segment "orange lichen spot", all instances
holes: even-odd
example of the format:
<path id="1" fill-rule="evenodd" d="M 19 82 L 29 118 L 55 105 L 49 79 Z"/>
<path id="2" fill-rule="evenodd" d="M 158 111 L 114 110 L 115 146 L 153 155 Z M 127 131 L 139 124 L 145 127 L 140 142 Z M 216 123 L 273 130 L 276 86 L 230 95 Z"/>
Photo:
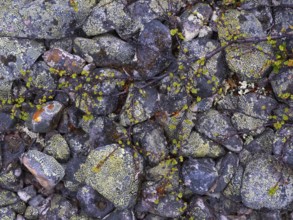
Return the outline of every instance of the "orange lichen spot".
<path id="1" fill-rule="evenodd" d="M 45 110 L 42 108 L 38 110 L 34 113 L 33 118 L 32 116 L 33 121 L 38 122 L 40 122 L 42 118 L 41 115 L 41 113 Z"/>
<path id="2" fill-rule="evenodd" d="M 50 110 L 53 110 L 54 108 L 54 104 L 50 104 L 46 107 Z"/>
<path id="3" fill-rule="evenodd" d="M 53 49 L 53 51 L 51 51 L 48 55 L 47 59 L 49 62 L 54 61 L 52 62 L 58 63 L 60 61 L 61 57 L 61 52 L 57 49 Z"/>

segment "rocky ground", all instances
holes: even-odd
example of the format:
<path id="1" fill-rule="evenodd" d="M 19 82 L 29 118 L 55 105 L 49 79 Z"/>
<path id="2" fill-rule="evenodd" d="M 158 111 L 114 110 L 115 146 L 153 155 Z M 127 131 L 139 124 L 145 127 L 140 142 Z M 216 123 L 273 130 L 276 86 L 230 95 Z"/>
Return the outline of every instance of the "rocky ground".
<path id="1" fill-rule="evenodd" d="M 0 202 L 0 220 L 18 219 L 78 220 L 97 219 L 115 220 L 212 219 L 293 219 L 293 38 L 293 0 L 246 0 L 242 1 L 152 0 L 15 0 L 0 2 Z"/>

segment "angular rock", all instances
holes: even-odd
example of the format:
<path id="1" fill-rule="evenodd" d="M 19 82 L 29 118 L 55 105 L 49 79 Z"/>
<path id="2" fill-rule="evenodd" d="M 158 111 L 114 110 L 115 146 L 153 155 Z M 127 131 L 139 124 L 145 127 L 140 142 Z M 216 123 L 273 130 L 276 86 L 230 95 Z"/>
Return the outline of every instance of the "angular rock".
<path id="1" fill-rule="evenodd" d="M 61 117 L 62 111 L 64 107 L 63 106 L 60 102 L 56 101 L 52 101 L 48 102 L 42 107 L 34 112 L 31 119 L 28 123 L 28 125 L 31 129 L 34 132 L 41 133 L 45 133 L 54 130 L 58 125 L 58 123 Z"/>
<path id="2" fill-rule="evenodd" d="M 105 220 L 114 220 L 118 219 L 129 220 L 136 220 L 136 218 L 133 211 L 129 210 L 130 209 L 127 209 L 123 210 L 116 210 L 112 212 L 106 217 L 105 216 Z"/>
<path id="3" fill-rule="evenodd" d="M 141 89 L 136 87 L 133 85 L 131 85 L 127 98 L 127 99 L 122 109 L 122 111 L 120 115 L 120 123 L 124 126 L 136 124 L 140 122 L 142 122 L 148 119 L 154 114 L 156 106 L 158 99 L 158 93 L 156 89 L 152 87 L 146 87 Z"/>
<path id="4" fill-rule="evenodd" d="M 289 69 L 283 68 L 285 69 L 281 69 L 277 74 L 272 73 L 270 77 L 270 81 L 274 92 L 276 96 L 279 101 L 287 103 L 290 107 L 293 107 L 293 69 L 291 68 L 287 68 Z"/>
<path id="5" fill-rule="evenodd" d="M 45 153 L 53 157 L 58 161 L 60 162 L 64 162 L 68 160 L 70 156 L 70 150 L 68 145 L 66 141 L 63 137 L 63 136 L 59 134 L 56 134 L 49 138 L 49 139 L 46 143 L 44 150 L 44 154 Z"/>
<path id="6" fill-rule="evenodd" d="M 96 218 L 102 218 L 112 211 L 114 209 L 114 205 L 98 193 L 92 187 L 88 186 L 84 186 L 78 190 L 77 194 L 77 198 L 80 203 L 82 209 L 88 216 Z"/>
<path id="7" fill-rule="evenodd" d="M 41 61 L 40 62 L 36 62 L 32 67 L 32 69 L 31 73 L 28 74 L 28 76 L 33 78 L 33 80 L 31 82 L 32 86 L 34 86 L 38 88 L 48 90 L 52 90 L 56 89 L 57 85 L 57 83 L 56 81 L 51 74 L 49 70 L 49 67 L 45 62 Z"/>
<path id="8" fill-rule="evenodd" d="M 85 60 L 80 57 L 76 55 L 73 55 L 59 48 L 54 48 L 49 50 L 44 53 L 43 58 L 47 65 L 59 71 L 65 71 L 65 74 L 69 75 L 74 73 L 78 74 L 82 72 L 83 68 L 85 65 Z"/>
<path id="9" fill-rule="evenodd" d="M 181 155 L 185 157 L 189 157 L 190 156 L 194 158 L 201 158 L 205 157 L 216 158 L 223 156 L 225 152 L 224 148 L 220 145 L 214 142 L 203 136 L 197 132 L 193 131 L 190 135 L 187 141 L 187 143 L 182 145 L 179 149 L 179 155 Z"/>
<path id="10" fill-rule="evenodd" d="M 189 205 L 187 213 L 187 216 L 191 218 L 196 216 L 197 219 L 211 219 L 215 218 L 215 217 L 212 212 L 212 211 L 206 203 L 202 198 L 199 198 L 193 197 Z"/>
<path id="11" fill-rule="evenodd" d="M 254 81 L 260 79 L 264 77 L 266 72 L 270 67 L 268 63 L 272 54 L 271 46 L 266 42 L 259 42 L 254 45 L 250 43 L 233 44 L 225 49 L 226 53 L 226 60 L 228 64 L 230 69 L 237 74 L 239 78 L 245 80 Z M 228 10 L 220 16 L 220 20 L 218 24 L 219 37 L 222 44 L 226 44 L 230 41 L 238 38 L 240 39 L 244 37 L 247 38 L 252 37 L 267 36 L 260 22 L 253 14 L 248 12 L 235 10 L 231 9 L 232 10 Z"/>
<path id="12" fill-rule="evenodd" d="M 137 196 L 139 183 L 139 175 L 142 171 L 142 159 L 136 152 L 132 152 L 129 148 L 120 148 L 118 144 L 113 144 L 102 147 L 97 148 L 91 151 L 85 163 L 83 171 L 85 178 L 86 183 L 97 191 L 107 199 L 114 204 L 116 208 L 120 209 L 124 209 L 133 205 L 134 205 Z"/>
<path id="13" fill-rule="evenodd" d="M 23 182 L 21 174 L 22 174 L 21 170 L 22 169 L 18 166 L 3 170 L 0 174 L 0 186 L 3 190 L 4 189 L 15 191 L 19 190 L 23 188 Z M 16 161 L 16 158 L 15 159 Z"/>
<path id="14" fill-rule="evenodd" d="M 0 210 L 0 219 L 6 219 L 10 220 L 15 219 L 16 215 L 16 214 L 11 208 L 7 207 L 1 207 Z"/>
<path id="15" fill-rule="evenodd" d="M 138 73 L 144 78 L 150 78 L 158 74 L 167 68 L 173 58 L 171 51 L 172 42 L 170 32 L 168 28 L 160 22 L 156 20 L 154 20 L 145 25 L 144 30 L 142 30 L 138 38 L 138 45 L 136 49 L 137 67 Z"/>
<path id="16" fill-rule="evenodd" d="M 32 206 L 28 206 L 26 209 L 24 216 L 25 218 L 31 220 L 35 220 L 39 218 L 39 212 L 37 208 Z"/>
<path id="17" fill-rule="evenodd" d="M 71 53 L 73 46 L 73 42 L 72 38 L 62 38 L 64 39 L 56 40 L 51 40 L 49 41 L 49 45 L 50 49 L 57 48 L 59 48 L 63 50 L 69 52 L 67 53 Z"/>
<path id="18" fill-rule="evenodd" d="M 209 111 L 202 113 L 199 117 L 195 127 L 199 133 L 206 135 L 209 138 L 223 145 L 229 150 L 236 152 L 242 151 L 241 150 L 243 146 L 243 143 L 241 139 L 237 133 L 236 129 L 232 127 L 230 120 L 226 115 L 222 114 L 215 110 L 209 110 Z"/>
<path id="19" fill-rule="evenodd" d="M 18 199 L 17 195 L 13 192 L 6 190 L 1 190 L 0 193 L 0 207 L 2 207 L 14 204 L 15 203 L 19 200 Z"/>
<path id="20" fill-rule="evenodd" d="M 275 135 L 273 130 L 269 128 L 266 128 L 266 130 L 258 136 L 256 137 L 251 141 L 245 145 L 245 149 L 253 153 L 266 153 L 273 152 L 273 145 L 274 135 Z"/>
<path id="21" fill-rule="evenodd" d="M 223 81 L 226 76 L 227 72 L 227 66 L 225 62 L 223 52 L 220 52 L 213 56 L 209 59 L 200 61 L 208 54 L 220 46 L 219 41 L 204 38 L 200 38 L 188 42 L 184 42 L 180 48 L 179 61 L 180 59 L 179 69 L 181 77 L 187 77 L 191 88 L 190 89 L 192 94 L 203 98 L 209 97 L 216 93 L 219 87 Z"/>
<path id="22" fill-rule="evenodd" d="M 0 83 L 0 98 L 1 104 L 2 104 L 6 103 L 10 98 L 11 100 L 12 91 L 12 87 L 13 81 L 11 81 L 1 80 Z"/>
<path id="23" fill-rule="evenodd" d="M 38 1 L 32 1 L 19 0 L 11 2 L 4 2 L 0 4 L 0 20 L 2 21 L 0 25 L 0 36 L 8 36 L 21 38 L 54 39 L 62 38 L 73 35 L 76 28 L 78 28 L 84 20 L 89 14 L 92 7 L 95 5 L 96 1 L 92 0 L 77 0 L 70 2 L 60 0 L 54 1 L 46 1 L 42 0 Z"/>
<path id="24" fill-rule="evenodd" d="M 29 185 L 31 186 L 28 186 L 18 191 L 17 193 L 20 199 L 25 202 L 29 202 L 27 201 L 29 200 L 33 197 L 36 196 L 36 191 L 33 185 Z"/>
<path id="25" fill-rule="evenodd" d="M 21 70 L 28 70 L 45 50 L 43 43 L 31 40 L 25 39 L 19 39 L 4 37 L 0 37 L 0 49 L 1 47 L 0 56 L 0 78 L 5 81 L 13 80 L 19 78 L 21 74 Z M 1 22 L 0 26 L 3 23 Z"/>
<path id="26" fill-rule="evenodd" d="M 12 119 L 10 114 L 0 112 L 0 133 L 3 133 L 7 131 L 13 130 L 15 128 L 16 122 L 14 119 Z"/>
<path id="27" fill-rule="evenodd" d="M 135 144 L 138 144 L 138 148 L 142 150 L 142 154 L 147 160 L 150 165 L 155 165 L 166 158 L 168 154 L 167 143 L 167 141 L 164 135 L 164 132 L 162 128 L 156 123 L 149 122 L 145 122 L 134 127 L 133 132 L 133 140 Z"/>
<path id="28" fill-rule="evenodd" d="M 90 63 L 95 62 L 96 66 L 111 67 L 120 67 L 131 63 L 134 57 L 135 51 L 133 46 L 126 42 L 121 40 L 113 35 L 105 34 L 92 39 L 80 38 L 75 38 L 74 41 L 73 48 L 74 52 L 83 57 L 86 61 Z"/>
<path id="29" fill-rule="evenodd" d="M 246 167 L 243 175 L 241 193 L 242 198 L 242 202 L 248 207 L 255 209 L 267 208 L 268 209 L 280 209 L 284 208 L 288 205 L 293 201 L 293 171 L 289 168 L 283 165 L 276 159 L 269 155 L 263 154 L 261 155 L 257 155 L 250 161 Z"/>
<path id="30" fill-rule="evenodd" d="M 242 178 L 244 170 L 244 168 L 243 167 L 239 165 L 235 173 L 235 174 L 224 190 L 223 193 L 224 196 L 231 200 L 235 202 L 241 202 L 241 190 Z"/>
<path id="31" fill-rule="evenodd" d="M 87 134 L 83 132 L 70 132 L 72 133 L 68 133 L 65 137 L 65 141 L 66 140 L 69 146 L 71 154 L 74 156 L 76 156 L 87 155 L 89 152 L 90 151 L 89 138 L 88 134 Z"/>
<path id="32" fill-rule="evenodd" d="M 51 189 L 64 177 L 65 173 L 64 169 L 54 158 L 36 150 L 29 150 L 28 152 L 22 155 L 21 160 L 23 164 L 35 177 L 42 186 L 47 189 Z"/>
<path id="33" fill-rule="evenodd" d="M 214 161 L 210 159 L 190 159 L 186 161 L 184 161 L 182 168 L 182 174 L 184 182 L 184 185 L 189 188 L 192 192 L 201 195 L 203 195 L 207 193 L 216 181 L 218 176 L 218 173 L 216 169 Z"/>

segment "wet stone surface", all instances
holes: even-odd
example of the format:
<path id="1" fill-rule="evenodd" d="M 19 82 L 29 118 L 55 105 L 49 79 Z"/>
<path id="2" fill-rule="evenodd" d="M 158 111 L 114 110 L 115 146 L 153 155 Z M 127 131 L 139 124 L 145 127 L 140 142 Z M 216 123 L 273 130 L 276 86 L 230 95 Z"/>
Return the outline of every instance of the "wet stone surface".
<path id="1" fill-rule="evenodd" d="M 0 1 L 0 220 L 38 220 L 92 220 L 96 219 L 117 220 L 221 219 L 257 220 L 262 219 L 293 219 L 293 137 L 293 96 L 292 23 L 293 17 L 292 0 L 199 1 L 191 0 L 24 0 Z"/>

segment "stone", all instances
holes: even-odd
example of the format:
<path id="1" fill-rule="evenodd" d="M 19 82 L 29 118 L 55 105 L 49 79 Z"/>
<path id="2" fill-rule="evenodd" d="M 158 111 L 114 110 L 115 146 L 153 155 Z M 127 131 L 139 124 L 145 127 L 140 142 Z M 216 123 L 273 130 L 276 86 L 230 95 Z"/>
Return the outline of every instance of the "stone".
<path id="1" fill-rule="evenodd" d="M 15 191 L 17 191 L 23 188 L 23 182 L 21 174 L 22 174 L 21 169 L 19 166 L 14 166 L 16 167 L 11 167 L 8 169 L 3 170 L 0 174 L 0 187 L 4 189 Z"/>
<path id="2" fill-rule="evenodd" d="M 138 88 L 133 85 L 131 85 L 126 101 L 122 109 L 122 111 L 120 115 L 120 123 L 124 126 L 138 124 L 136 123 L 142 122 L 150 118 L 155 112 L 156 105 L 158 100 L 158 94 L 157 90 L 153 87 Z"/>
<path id="3" fill-rule="evenodd" d="M 132 45 L 114 36 L 109 34 L 98 36 L 91 39 L 81 38 L 79 37 L 74 39 L 73 48 L 74 52 L 79 55 L 83 58 L 90 63 L 95 62 L 96 66 L 111 67 L 122 67 L 120 66 L 131 64 L 135 54 L 135 50 Z"/>
<path id="4" fill-rule="evenodd" d="M 0 193 L 0 207 L 3 207 L 11 205 L 17 202 L 18 200 L 18 199 L 17 195 L 13 192 L 6 190 L 1 190 Z"/>
<path id="5" fill-rule="evenodd" d="M 56 101 L 50 101 L 46 103 L 42 106 L 42 107 L 34 112 L 29 122 L 27 122 L 28 127 L 34 132 L 41 133 L 45 133 L 53 130 L 58 127 L 57 126 L 62 114 L 62 111 L 64 107 L 60 102 Z"/>
<path id="6" fill-rule="evenodd" d="M 57 83 L 55 79 L 53 77 L 50 72 L 49 67 L 45 62 L 41 61 L 37 62 L 32 66 L 32 68 L 31 72 L 27 74 L 29 78 L 30 77 L 34 78 L 33 79 L 31 82 L 31 85 L 38 88 L 46 90 L 53 90 L 57 88 Z"/>
<path id="7" fill-rule="evenodd" d="M 54 40 L 50 40 L 49 43 L 49 48 L 51 49 L 55 48 L 59 48 L 69 53 L 71 53 L 73 48 L 73 39 L 71 38 L 64 38 L 62 39 Z"/>
<path id="8" fill-rule="evenodd" d="M 29 200 L 33 197 L 36 196 L 36 191 L 33 185 L 29 185 L 31 186 L 28 186 L 18 191 L 17 193 L 20 199 L 25 202 L 29 202 L 27 201 Z"/>
<path id="9" fill-rule="evenodd" d="M 122 148 L 115 144 L 93 149 L 88 156 L 84 166 L 83 173 L 85 177 L 85 182 L 111 202 L 112 202 L 117 209 L 124 209 L 133 206 L 136 200 L 140 180 L 139 175 L 143 169 L 141 156 L 136 152 L 132 152 L 132 150 L 126 147 Z"/>
<path id="10" fill-rule="evenodd" d="M 194 158 L 205 158 L 203 157 L 217 158 L 222 156 L 226 153 L 223 147 L 215 142 L 212 141 L 197 132 L 193 131 L 190 135 L 187 141 L 187 143 L 184 143 L 179 149 L 179 155 L 181 155 L 185 157 L 189 157 L 190 156 Z"/>
<path id="11" fill-rule="evenodd" d="M 11 118 L 11 115 L 6 113 L 0 112 L 0 133 L 2 133 L 6 131 L 9 131 L 14 130 L 16 124 L 16 120 Z"/>
<path id="12" fill-rule="evenodd" d="M 53 157 L 58 161 L 61 162 L 65 162 L 69 159 L 70 155 L 70 150 L 68 145 L 66 141 L 61 134 L 56 134 L 49 138 L 49 139 L 46 143 L 44 150 L 44 154 L 45 153 Z"/>
<path id="13" fill-rule="evenodd" d="M 52 48 L 44 53 L 43 56 L 42 56 L 47 65 L 56 70 L 66 72 L 63 74 L 70 75 L 74 73 L 78 74 L 82 72 L 83 68 L 85 65 L 85 60 L 80 57 L 76 55 L 71 54 L 64 50 L 59 48 Z"/>
<path id="14" fill-rule="evenodd" d="M 7 220 L 5 219 L 10 220 L 15 219 L 16 215 L 16 214 L 11 208 L 7 207 L 1 207 L 0 210 L 0 219 Z"/>
<path id="15" fill-rule="evenodd" d="M 284 208 L 292 202 L 293 198 L 293 171 L 289 168 L 283 165 L 276 159 L 272 156 L 264 154 L 259 155 L 255 155 L 253 159 L 248 163 L 246 167 L 243 175 L 241 191 L 242 201 L 247 207 L 254 209 L 259 209 L 264 208 L 271 209 L 275 210 Z"/>
<path id="16" fill-rule="evenodd" d="M 30 69 L 33 64 L 44 51 L 45 49 L 43 43 L 32 40 L 26 39 L 18 39 L 6 37 L 0 37 L 0 49 L 1 47 L 0 56 L 0 79 L 7 81 L 11 81 L 20 77 L 21 75 L 21 71 Z"/>
<path id="17" fill-rule="evenodd" d="M 107 216 L 106 215 L 105 220 L 114 220 L 118 219 L 129 220 L 135 220 L 136 218 L 133 211 L 132 211 L 128 209 L 122 210 L 117 210 L 116 208 L 116 210 L 112 212 Z"/>
<path id="18" fill-rule="evenodd" d="M 218 177 L 218 172 L 215 166 L 215 164 L 213 160 L 209 159 L 191 159 L 191 158 L 185 161 L 184 162 L 182 168 L 182 174 L 184 182 L 184 185 L 189 188 L 192 192 L 201 195 L 203 195 L 207 193 L 215 183 Z"/>
<path id="19" fill-rule="evenodd" d="M 266 153 L 273 152 L 273 145 L 274 135 L 275 135 L 273 130 L 269 128 L 266 128 L 264 132 L 257 136 L 252 140 L 248 143 L 245 144 L 245 149 L 253 153 Z"/>
<path id="20" fill-rule="evenodd" d="M 191 200 L 190 204 L 187 210 L 187 216 L 191 218 L 200 219 L 212 219 L 214 216 L 211 209 L 209 207 L 204 200 L 205 199 L 193 197 Z"/>
<path id="21" fill-rule="evenodd" d="M 229 118 L 225 115 L 215 110 L 209 110 L 209 111 L 202 113 L 198 118 L 196 126 L 195 126 L 198 132 L 204 135 L 218 143 L 219 143 L 225 146 L 228 150 L 236 152 L 240 152 L 243 146 L 243 143 L 236 130 L 232 125 Z"/>
<path id="22" fill-rule="evenodd" d="M 270 45 L 266 42 L 260 42 L 255 44 L 256 46 L 251 43 L 242 43 L 234 44 L 230 46 L 225 49 L 226 55 L 226 60 L 230 69 L 237 74 L 240 79 L 251 81 L 255 81 L 264 77 L 266 73 L 270 66 L 268 63 L 271 58 L 272 54 L 272 50 Z M 251 13 L 230 9 L 223 13 L 220 17 L 218 24 L 218 30 L 219 38 L 222 44 L 227 44 L 229 41 L 237 39 L 253 37 L 266 36 L 266 34 L 259 20 Z"/>
<path id="23" fill-rule="evenodd" d="M 150 78 L 158 74 L 168 67 L 171 62 L 173 58 L 171 51 L 171 47 L 172 43 L 171 37 L 169 29 L 158 20 L 153 20 L 145 25 L 138 38 L 138 45 L 136 49 L 137 69 L 139 75 L 146 79 Z"/>
<path id="24" fill-rule="evenodd" d="M 77 193 L 77 198 L 80 203 L 82 209 L 88 216 L 96 218 L 102 218 L 104 217 L 114 209 L 114 205 L 102 196 L 96 191 L 91 187 L 86 185 L 79 189 Z"/>
<path id="25" fill-rule="evenodd" d="M 40 184 L 46 189 L 51 189 L 56 186 L 63 177 L 64 177 L 65 173 L 64 168 L 52 157 L 39 151 L 35 150 L 30 150 L 21 156 L 21 161 L 26 168 L 32 173 Z"/>
<path id="26" fill-rule="evenodd" d="M 155 165 L 166 158 L 169 152 L 168 153 L 167 145 L 167 141 L 164 135 L 164 132 L 162 128 L 156 123 L 148 122 L 144 122 L 146 123 L 139 124 L 134 127 L 133 132 L 133 140 L 135 144 L 138 144 L 138 148 L 140 148 L 142 152 L 142 156 L 146 158 L 146 159 L 150 165 Z"/>
<path id="27" fill-rule="evenodd" d="M 78 131 L 70 133 L 69 132 L 66 136 L 65 134 L 65 139 L 68 144 L 70 151 L 70 153 L 74 156 L 79 156 L 86 155 L 88 154 L 90 150 L 89 135 L 86 133 Z"/>
<path id="28" fill-rule="evenodd" d="M 32 206 L 28 206 L 26 209 L 24 216 L 26 219 L 33 220 L 37 220 L 39 217 L 39 213 L 37 208 Z"/>

